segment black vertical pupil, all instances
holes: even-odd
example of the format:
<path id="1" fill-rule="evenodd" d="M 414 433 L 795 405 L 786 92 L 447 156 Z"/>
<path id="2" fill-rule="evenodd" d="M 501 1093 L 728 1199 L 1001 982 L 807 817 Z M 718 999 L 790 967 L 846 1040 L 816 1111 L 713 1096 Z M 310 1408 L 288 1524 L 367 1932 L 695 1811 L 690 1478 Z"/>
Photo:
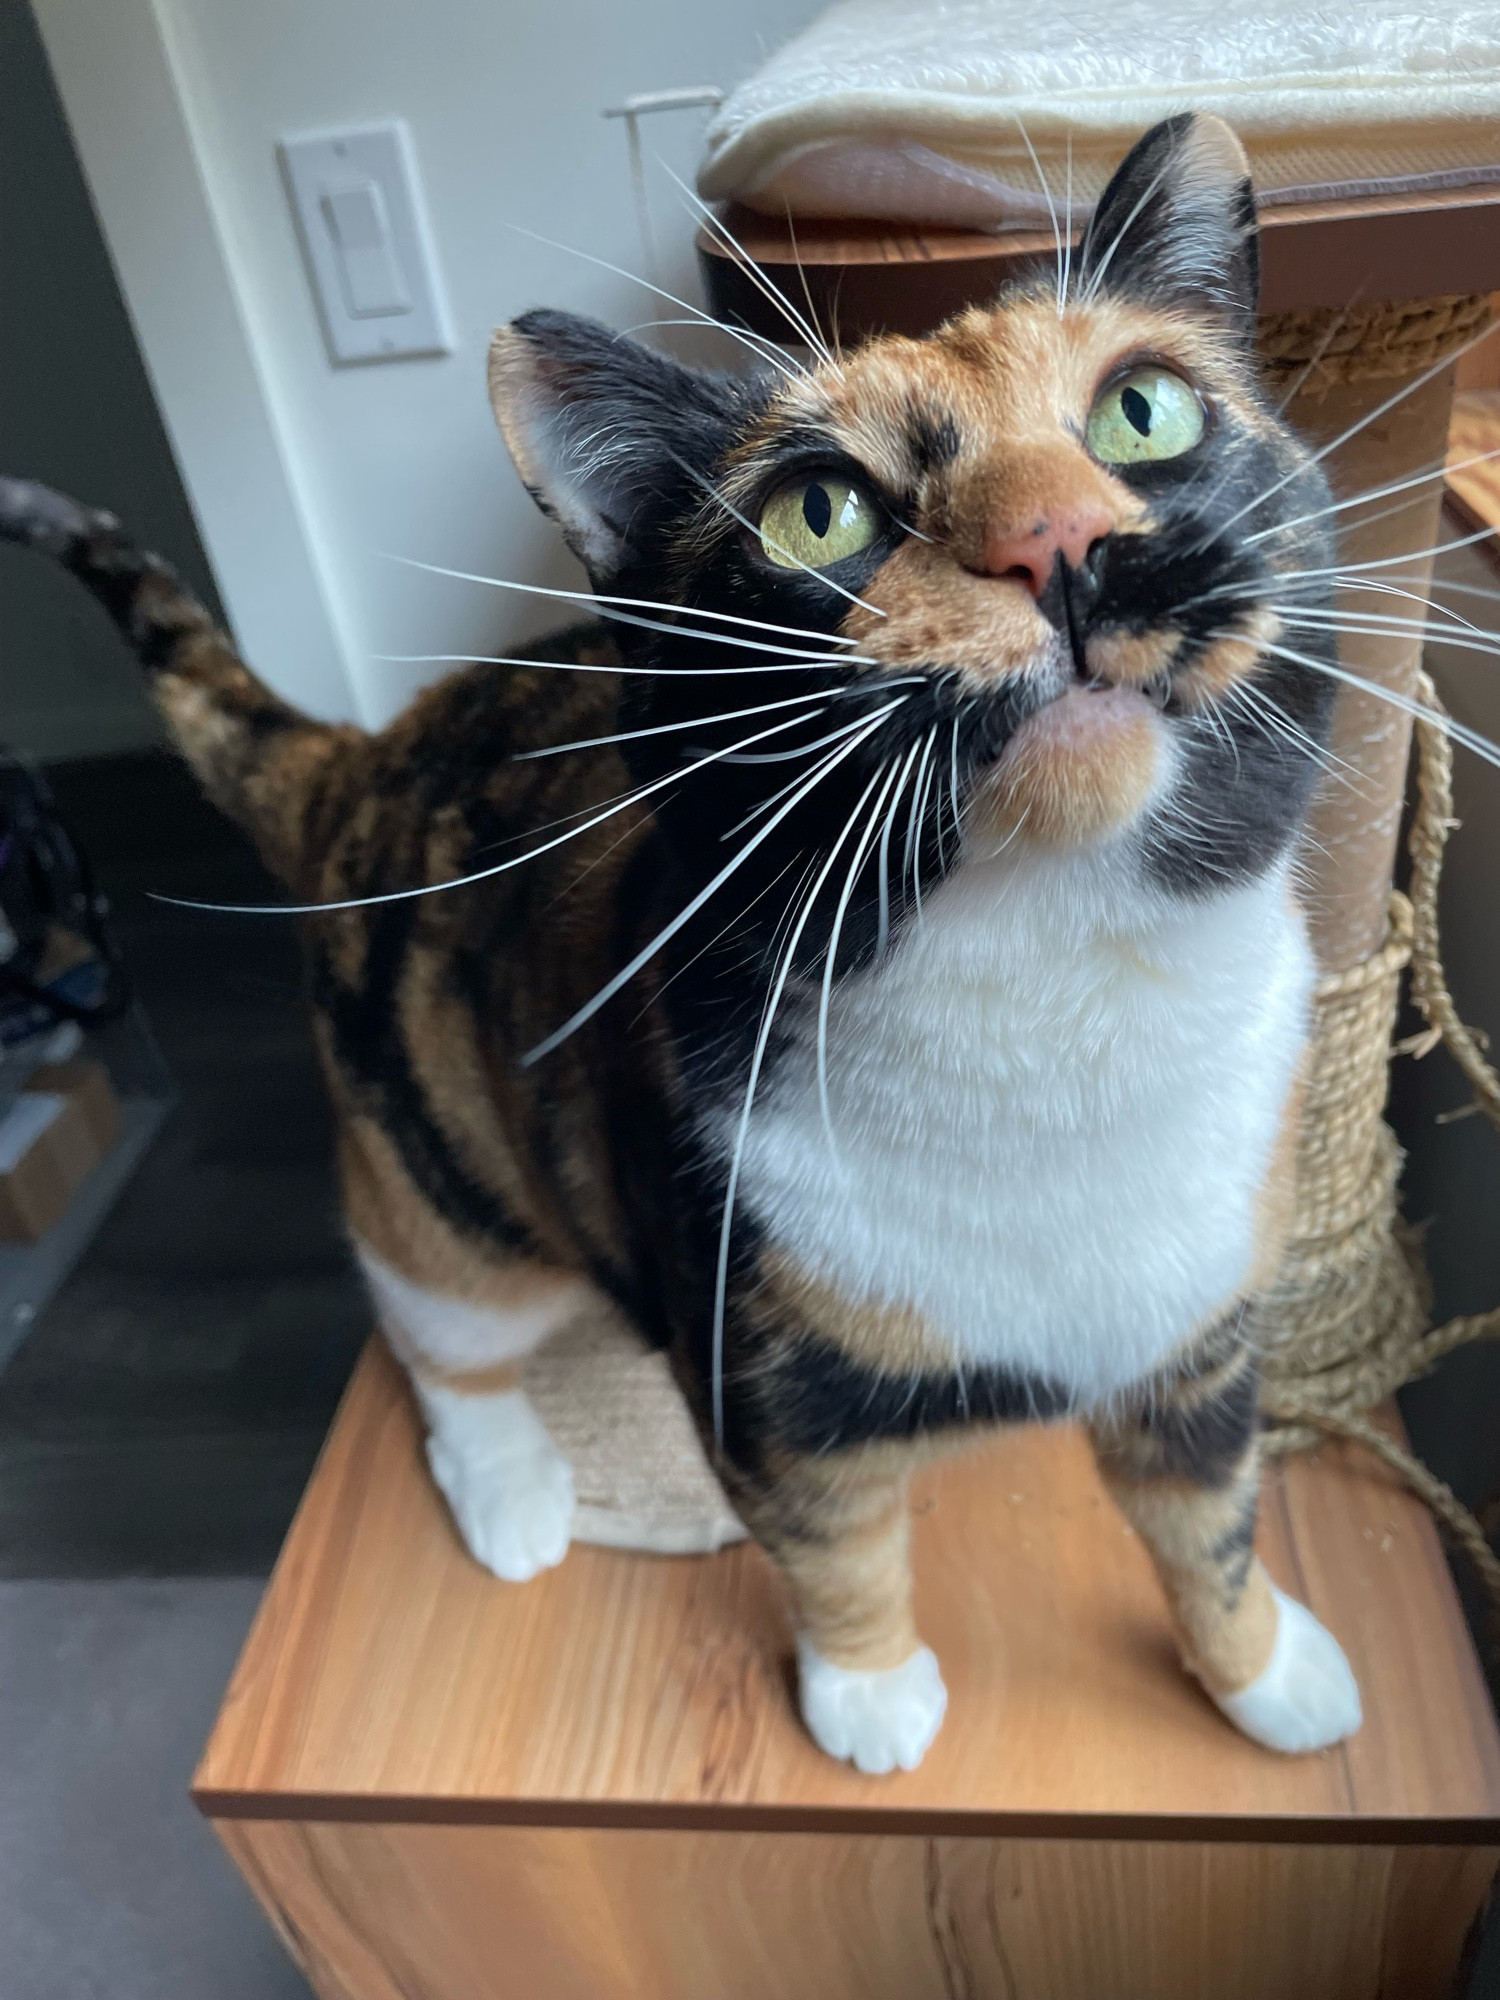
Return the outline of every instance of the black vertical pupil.
<path id="1" fill-rule="evenodd" d="M 1136 388 L 1127 386 L 1121 392 L 1121 406 L 1128 421 L 1143 438 L 1150 435 L 1152 415 L 1151 404 L 1145 395 Z"/>
<path id="2" fill-rule="evenodd" d="M 803 510 L 805 522 L 814 535 L 821 539 L 826 536 L 832 520 L 832 500 L 826 488 L 820 483 L 812 482 L 805 490 L 803 498 Z"/>

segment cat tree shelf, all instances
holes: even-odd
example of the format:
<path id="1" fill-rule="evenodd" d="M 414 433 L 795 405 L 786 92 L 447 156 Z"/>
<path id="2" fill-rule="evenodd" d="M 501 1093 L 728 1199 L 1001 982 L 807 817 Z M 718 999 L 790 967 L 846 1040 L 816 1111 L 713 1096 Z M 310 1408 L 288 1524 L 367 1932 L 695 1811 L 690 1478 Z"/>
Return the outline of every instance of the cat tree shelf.
<path id="1" fill-rule="evenodd" d="M 278 1565 L 195 1780 L 195 1794 L 323 2000 L 939 2000 L 959 1992 L 978 2000 L 1424 2000 L 1448 1993 L 1500 1860 L 1500 1739 L 1445 1563 L 1426 1513 L 1378 1468 L 1333 1448 L 1268 1477 L 1261 1548 L 1270 1568 L 1340 1636 L 1360 1680 L 1367 1720 L 1352 1743 L 1310 1759 L 1282 1760 L 1235 1735 L 1180 1673 L 1144 1551 L 1104 1498 L 1081 1440 L 1069 1430 L 1015 1432 L 923 1479 L 915 1519 L 919 1615 L 952 1691 L 946 1727 L 918 1773 L 868 1780 L 820 1756 L 799 1729 L 789 1695 L 789 1631 L 769 1564 L 748 1544 L 705 1558 L 656 1558 L 578 1547 L 560 1569 L 520 1589 L 496 1582 L 466 1557 L 425 1471 L 415 1415 L 396 1368 L 374 1345 L 358 1369 Z"/>
<path id="2" fill-rule="evenodd" d="M 768 281 L 804 317 L 810 301 L 824 328 L 836 325 L 847 340 L 878 330 L 922 336 L 962 307 L 991 301 L 1002 284 L 1028 269 L 1049 269 L 1055 246 L 1051 231 L 996 233 L 850 220 L 781 219 L 731 204 L 724 221 L 744 255 L 738 258 L 706 225 L 697 235 L 699 263 L 711 311 L 777 342 L 788 338 L 788 319 L 763 288 Z M 1500 184 L 1420 193 L 1319 200 L 1268 207 L 1261 212 L 1261 310 L 1268 313 L 1392 299 L 1417 299 L 1500 287 Z M 760 283 L 743 268 L 745 256 L 754 265 Z"/>

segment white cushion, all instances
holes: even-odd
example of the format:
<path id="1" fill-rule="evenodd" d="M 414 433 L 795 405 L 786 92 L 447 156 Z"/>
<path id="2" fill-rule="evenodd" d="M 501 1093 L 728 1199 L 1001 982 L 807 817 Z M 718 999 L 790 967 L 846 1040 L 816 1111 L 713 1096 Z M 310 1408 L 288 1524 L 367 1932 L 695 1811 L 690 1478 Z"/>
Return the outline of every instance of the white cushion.
<path id="1" fill-rule="evenodd" d="M 731 94 L 711 125 L 699 189 L 710 201 L 733 197 L 772 213 L 893 219 L 995 229 L 1046 227 L 1049 215 L 1026 144 L 1029 138 L 1061 211 L 1070 172 L 1075 216 L 1087 210 L 1128 145 L 1155 121 L 1188 109 L 1218 112 L 1242 135 L 1263 201 L 1445 187 L 1500 180 L 1500 5 L 1354 0 L 1338 8 L 1313 8 L 1304 0 L 1069 0 L 1067 7 L 985 0 L 840 0 Z"/>

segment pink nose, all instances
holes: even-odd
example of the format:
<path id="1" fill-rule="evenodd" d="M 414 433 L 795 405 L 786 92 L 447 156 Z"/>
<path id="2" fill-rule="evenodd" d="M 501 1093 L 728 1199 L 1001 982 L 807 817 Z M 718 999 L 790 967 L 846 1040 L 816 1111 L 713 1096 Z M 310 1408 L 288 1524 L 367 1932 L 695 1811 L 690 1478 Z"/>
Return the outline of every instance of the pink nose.
<path id="1" fill-rule="evenodd" d="M 986 541 L 982 565 L 987 574 L 1009 577 L 1023 584 L 1035 599 L 1041 597 L 1060 554 L 1070 567 L 1081 566 L 1093 545 L 1111 532 L 1114 524 L 1109 512 L 1098 502 L 1085 503 L 1035 522 L 1030 528 L 1019 532 L 997 532 Z"/>

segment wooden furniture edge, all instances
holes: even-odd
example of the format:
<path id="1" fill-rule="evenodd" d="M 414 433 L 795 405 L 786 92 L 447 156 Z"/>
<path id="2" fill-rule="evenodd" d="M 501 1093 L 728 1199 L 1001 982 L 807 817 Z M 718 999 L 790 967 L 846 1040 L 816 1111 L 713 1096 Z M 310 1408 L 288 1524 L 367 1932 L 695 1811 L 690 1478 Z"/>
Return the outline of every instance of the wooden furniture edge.
<path id="1" fill-rule="evenodd" d="M 948 1811 L 934 1808 L 708 1805 L 666 1802 L 640 1804 L 570 1798 L 551 1800 L 445 1799 L 419 1795 L 244 1792 L 194 1785 L 191 1800 L 205 1819 L 215 1821 L 585 1829 L 602 1831 L 797 1834 L 1080 1840 L 1356 1847 L 1500 1848 L 1500 1819 L 1488 1817 L 1070 1813 Z"/>

